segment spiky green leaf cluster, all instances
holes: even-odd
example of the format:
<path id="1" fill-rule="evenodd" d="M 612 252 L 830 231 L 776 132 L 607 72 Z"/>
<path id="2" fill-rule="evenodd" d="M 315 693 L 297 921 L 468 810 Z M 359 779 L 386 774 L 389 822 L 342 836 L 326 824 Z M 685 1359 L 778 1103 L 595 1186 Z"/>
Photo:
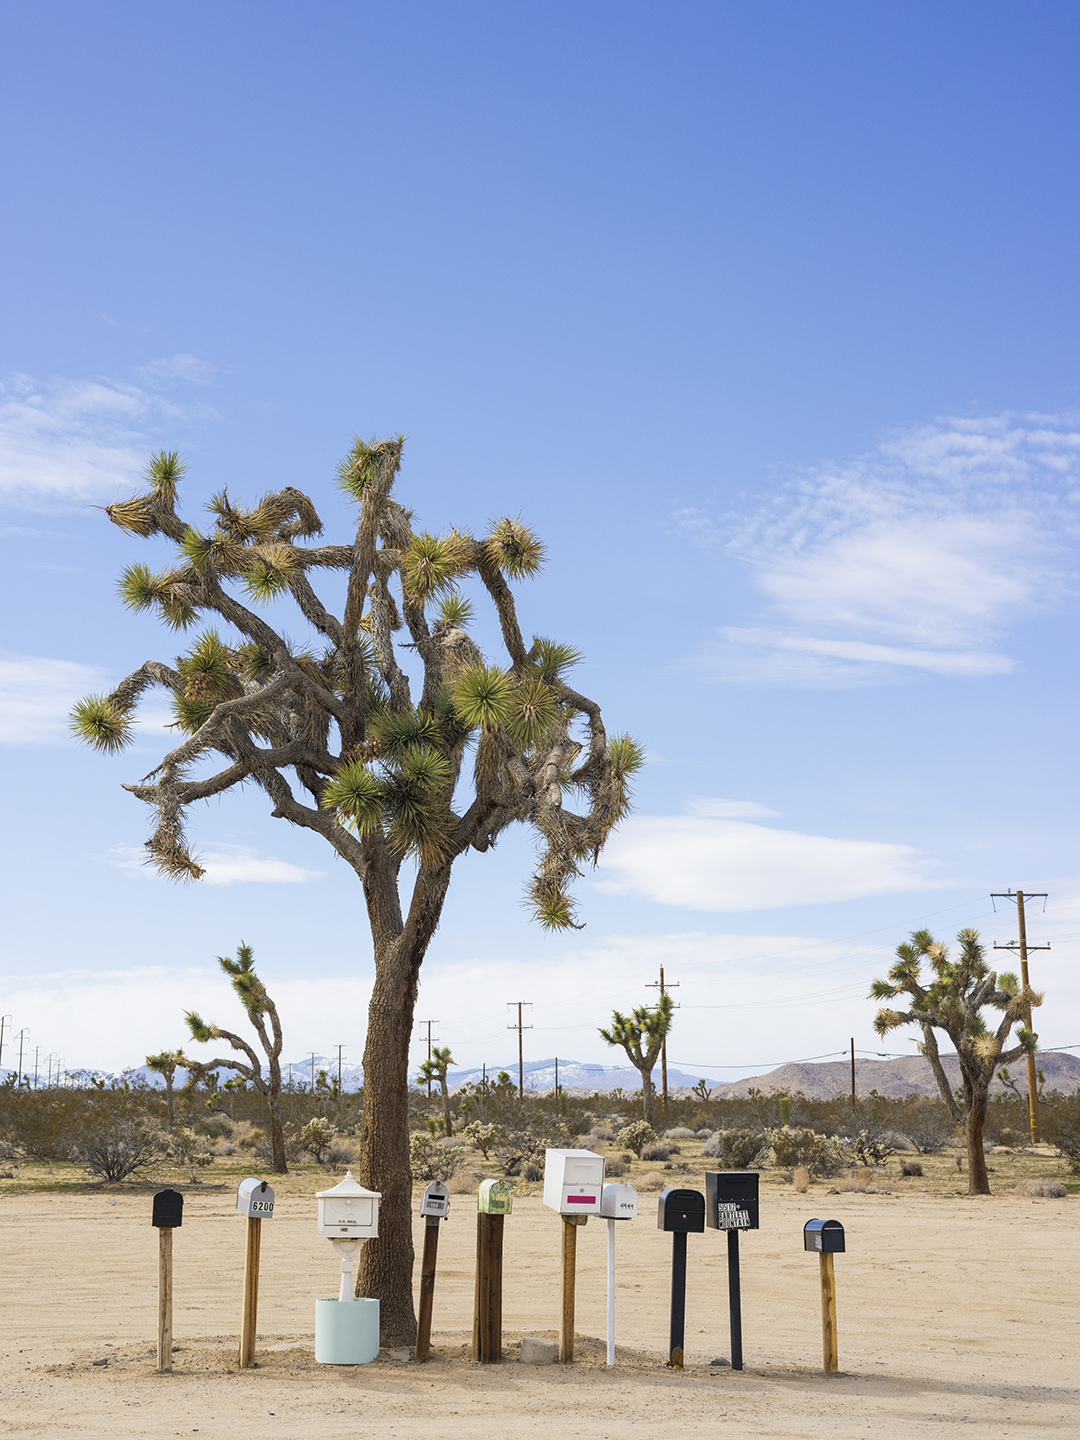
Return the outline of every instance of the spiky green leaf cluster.
<path id="1" fill-rule="evenodd" d="M 130 712 L 122 710 L 103 695 L 95 694 L 86 697 L 78 702 L 71 712 L 69 724 L 71 730 L 80 740 L 95 749 L 107 753 L 114 753 L 126 747 L 131 742 L 133 722 Z"/>
<path id="2" fill-rule="evenodd" d="M 483 545 L 486 554 L 491 563 L 512 579 L 520 579 L 537 573 L 543 565 L 545 549 L 533 530 L 524 524 L 519 516 L 515 518 L 505 517 L 493 522 Z"/>
<path id="3" fill-rule="evenodd" d="M 144 474 L 144 478 L 152 489 L 163 499 L 171 503 L 175 500 L 177 487 L 187 468 L 187 464 L 176 451 L 161 451 L 152 457 Z"/>
<path id="4" fill-rule="evenodd" d="M 513 705 L 513 687 L 508 673 L 497 666 L 476 665 L 464 670 L 454 681 L 451 687 L 451 698 L 455 709 L 465 723 L 472 728 L 492 730 L 505 723 L 511 714 Z"/>
<path id="5" fill-rule="evenodd" d="M 473 619 L 473 607 L 471 601 L 457 593 L 453 593 L 443 597 L 440 601 L 437 612 L 438 620 L 445 626 L 466 629 Z"/>
<path id="6" fill-rule="evenodd" d="M 441 729 L 438 718 L 422 709 L 410 707 L 397 711 L 382 711 L 373 715 L 369 721 L 369 729 L 379 740 L 381 753 L 388 758 L 396 760 L 402 759 L 413 747 L 420 746 L 425 748 L 438 745 L 442 741 Z"/>
<path id="7" fill-rule="evenodd" d="M 403 590 L 408 598 L 420 603 L 453 586 L 456 578 L 467 571 L 472 562 L 473 544 L 458 531 L 451 531 L 447 536 L 436 536 L 426 531 L 415 538 L 402 557 L 401 580 Z"/>
<path id="8" fill-rule="evenodd" d="M 535 749 L 549 737 L 558 715 L 558 707 L 556 697 L 542 679 L 538 677 L 523 681 L 514 687 L 511 708 L 506 720 L 507 732 L 516 743 L 527 749 Z"/>
<path id="9" fill-rule="evenodd" d="M 362 837 L 381 827 L 385 806 L 385 789 L 382 779 L 361 762 L 355 759 L 342 766 L 324 788 L 321 802 L 324 809 L 336 811 L 343 820 Z"/>
<path id="10" fill-rule="evenodd" d="M 583 657 L 580 651 L 570 645 L 555 642 L 545 637 L 535 636 L 529 658 L 536 664 L 544 678 L 549 680 L 561 676 L 564 671 L 580 663 Z"/>
<path id="11" fill-rule="evenodd" d="M 233 670 L 236 658 L 233 651 L 221 639 L 217 632 L 211 629 L 201 635 L 187 655 L 178 660 L 177 669 L 186 682 L 188 698 L 195 700 L 220 700 L 236 696 L 240 691 Z"/>

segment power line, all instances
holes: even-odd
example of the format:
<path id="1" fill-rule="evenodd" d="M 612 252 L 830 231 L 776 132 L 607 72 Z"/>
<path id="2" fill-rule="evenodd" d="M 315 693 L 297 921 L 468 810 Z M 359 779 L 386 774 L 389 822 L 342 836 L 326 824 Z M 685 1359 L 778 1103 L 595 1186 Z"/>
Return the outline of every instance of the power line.
<path id="1" fill-rule="evenodd" d="M 661 1042 L 662 1094 L 662 1105 L 666 1109 L 668 1102 L 667 1047 L 666 1031 Z M 660 965 L 658 982 L 649 982 L 646 988 L 657 988 L 660 993 L 661 1003 L 669 989 L 680 988 L 678 982 L 669 982 L 665 988 L 664 966 Z M 677 1009 L 682 1007 L 673 1004 L 671 1008 Z"/>
<path id="2" fill-rule="evenodd" d="M 522 1011 L 524 1006 L 531 1008 L 532 1002 L 506 1002 L 509 1008 L 513 1009 L 516 1005 L 518 1018 L 516 1025 L 510 1024 L 507 1028 L 512 1030 L 516 1029 L 518 1033 L 519 1067 L 519 1098 L 523 1098 L 524 1091 L 523 1078 L 523 1029 L 527 1028 L 531 1030 L 532 1026 L 524 1027 L 522 1021 Z"/>
<path id="3" fill-rule="evenodd" d="M 1005 898 L 1016 900 L 1019 941 L 993 946 L 995 950 L 1003 949 L 1018 952 L 1020 957 L 1022 994 L 1024 998 L 1023 1016 L 1026 1029 L 1031 1032 L 1031 1007 L 1029 998 L 1029 979 L 1027 959 L 1029 949 L 1047 950 L 1051 948 L 1049 944 L 1029 947 L 1027 943 L 1025 909 L 1025 892 L 1019 890 L 1014 892 L 994 892 L 990 899 Z M 1039 1141 L 1038 1088 L 1034 1054 L 1033 1050 L 1028 1050 L 1026 1058 L 1028 1085 L 1029 1121 L 1032 1144 Z M 1045 911 L 1048 892 L 1028 892 L 1028 899 L 1043 898 Z"/>

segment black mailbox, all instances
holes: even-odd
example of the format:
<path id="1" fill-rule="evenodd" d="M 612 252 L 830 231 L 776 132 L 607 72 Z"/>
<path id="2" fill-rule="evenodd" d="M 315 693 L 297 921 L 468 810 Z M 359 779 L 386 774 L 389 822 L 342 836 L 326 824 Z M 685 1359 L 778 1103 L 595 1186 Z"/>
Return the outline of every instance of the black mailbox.
<path id="1" fill-rule="evenodd" d="M 180 1192 L 167 1188 L 153 1194 L 152 1225 L 159 1228 L 179 1228 L 182 1224 L 183 1196 Z"/>
<path id="2" fill-rule="evenodd" d="M 753 1171 L 706 1172 L 706 1218 L 708 1226 L 722 1230 L 753 1229 L 759 1228 L 759 1175 Z"/>
<path id="3" fill-rule="evenodd" d="M 828 1219 L 811 1219 L 804 1227 L 804 1247 L 806 1251 L 828 1254 L 845 1252 L 845 1235 L 843 1226 L 839 1221 Z"/>
<path id="4" fill-rule="evenodd" d="M 703 1233 L 705 1226 L 705 1197 L 699 1191 L 673 1188 L 662 1191 L 659 1197 L 658 1216 L 658 1228 L 665 1232 L 688 1233 Z"/>

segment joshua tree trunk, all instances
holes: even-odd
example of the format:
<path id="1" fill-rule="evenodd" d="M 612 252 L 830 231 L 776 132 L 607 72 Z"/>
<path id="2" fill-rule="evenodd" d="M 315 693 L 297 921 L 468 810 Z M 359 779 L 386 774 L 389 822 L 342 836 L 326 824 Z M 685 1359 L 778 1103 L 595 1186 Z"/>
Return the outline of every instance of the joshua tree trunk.
<path id="1" fill-rule="evenodd" d="M 654 1119 L 654 1087 L 651 1078 L 651 1071 L 642 1068 L 640 1072 L 642 1080 L 643 1114 L 645 1120 L 652 1124 Z"/>
<path id="2" fill-rule="evenodd" d="M 991 1193 L 984 1152 L 983 1135 L 988 1105 L 987 1086 L 973 1087 L 970 1107 L 966 1117 L 965 1126 L 968 1172 L 968 1194 L 987 1195 Z"/>
<path id="3" fill-rule="evenodd" d="M 278 1095 L 274 1089 L 265 1091 L 269 1115 L 272 1147 L 272 1163 L 275 1173 L 282 1174 L 288 1173 L 282 1120 Z"/>
<path id="4" fill-rule="evenodd" d="M 450 1106 L 450 1100 L 447 1076 L 445 1070 L 440 1076 L 441 1095 L 443 1104 L 445 1136 L 453 1137 L 453 1129 Z"/>

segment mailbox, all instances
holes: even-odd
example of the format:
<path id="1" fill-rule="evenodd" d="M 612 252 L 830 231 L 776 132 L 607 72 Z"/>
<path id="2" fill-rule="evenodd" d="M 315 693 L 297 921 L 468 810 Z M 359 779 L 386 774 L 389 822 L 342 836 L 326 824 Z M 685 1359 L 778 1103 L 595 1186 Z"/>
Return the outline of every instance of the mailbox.
<path id="1" fill-rule="evenodd" d="M 182 1224 L 183 1197 L 181 1193 L 169 1188 L 154 1193 L 152 1207 L 152 1226 L 160 1228 L 179 1228 Z"/>
<path id="2" fill-rule="evenodd" d="M 447 1187 L 439 1181 L 433 1181 L 426 1186 L 421 1199 L 419 1214 L 423 1217 L 446 1218 L 449 1212 L 449 1197 Z"/>
<path id="3" fill-rule="evenodd" d="M 638 1196 L 636 1188 L 629 1184 L 611 1183 L 603 1185 L 600 1213 L 603 1218 L 632 1220 L 637 1218 Z"/>
<path id="4" fill-rule="evenodd" d="M 350 1171 L 345 1179 L 331 1189 L 317 1193 L 318 1209 L 317 1235 L 332 1239 L 364 1239 L 377 1237 L 379 1203 L 382 1193 L 369 1191 L 355 1181 Z"/>
<path id="5" fill-rule="evenodd" d="M 804 1227 L 804 1247 L 806 1251 L 828 1254 L 845 1253 L 845 1235 L 843 1225 L 839 1221 L 828 1219 L 811 1219 Z"/>
<path id="6" fill-rule="evenodd" d="M 581 1149 L 550 1149 L 545 1150 L 545 1163 L 543 1204 L 564 1215 L 599 1215 L 604 1182 L 605 1160 L 603 1156 Z"/>
<path id="7" fill-rule="evenodd" d="M 512 1188 L 506 1180 L 490 1179 L 480 1183 L 478 1195 L 478 1212 L 482 1214 L 499 1215 L 509 1215 L 512 1210 Z"/>
<path id="8" fill-rule="evenodd" d="M 238 1186 L 236 1206 L 238 1212 L 249 1219 L 268 1219 L 273 1217 L 274 1209 L 274 1190 L 266 1181 L 261 1181 L 256 1177 L 246 1177 Z"/>
<path id="9" fill-rule="evenodd" d="M 708 1226 L 722 1230 L 753 1229 L 759 1228 L 759 1177 L 756 1171 L 737 1171 L 733 1172 L 706 1172 L 706 1218 Z"/>
<path id="10" fill-rule="evenodd" d="M 705 1196 L 699 1191 L 673 1188 L 663 1190 L 659 1196 L 658 1215 L 658 1228 L 665 1232 L 686 1233 L 703 1233 L 705 1228 Z"/>

